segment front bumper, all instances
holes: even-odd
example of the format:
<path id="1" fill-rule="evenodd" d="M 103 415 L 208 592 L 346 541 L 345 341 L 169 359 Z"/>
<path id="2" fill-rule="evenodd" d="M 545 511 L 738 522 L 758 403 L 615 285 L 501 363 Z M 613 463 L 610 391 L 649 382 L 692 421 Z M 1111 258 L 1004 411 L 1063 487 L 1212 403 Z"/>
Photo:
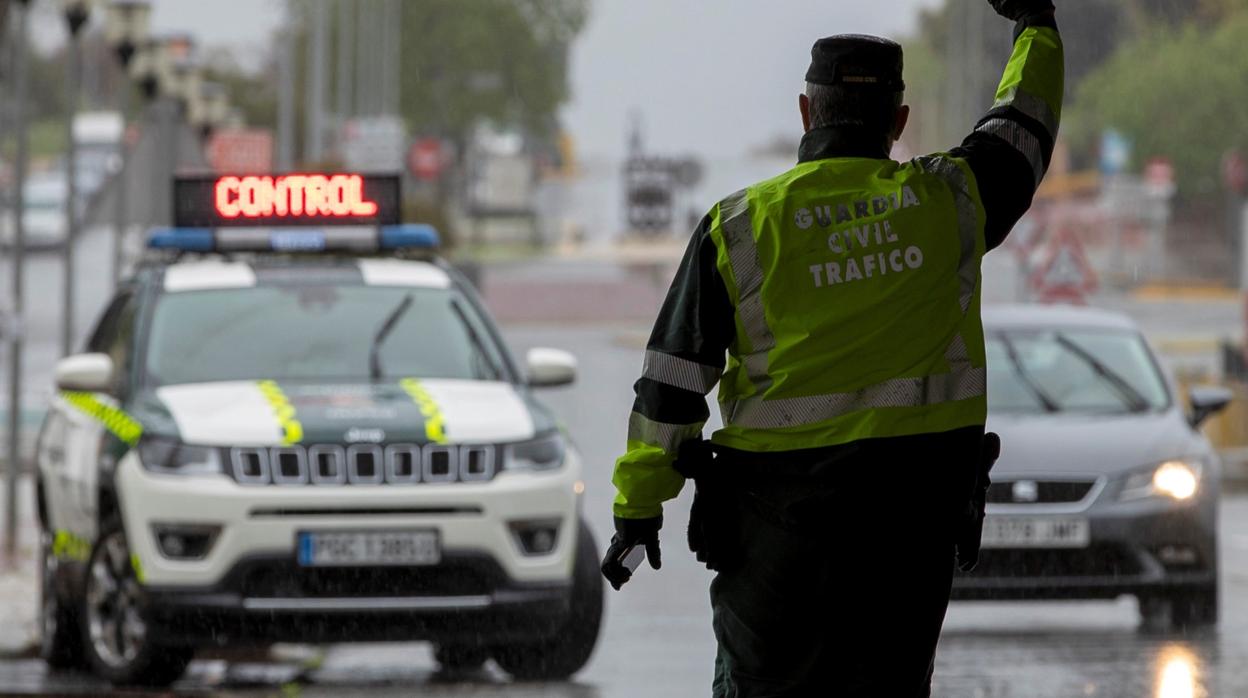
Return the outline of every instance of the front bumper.
<path id="1" fill-rule="evenodd" d="M 509 585 L 562 585 L 570 581 L 574 559 L 582 466 L 578 454 L 570 448 L 563 468 L 548 472 L 502 472 L 489 482 L 410 485 L 280 486 L 246 486 L 224 476 L 183 476 L 155 474 L 142 468 L 133 450 L 122 459 L 116 472 L 116 485 L 127 538 L 145 587 L 167 591 L 216 589 L 226 584 L 227 577 L 246 560 L 264 556 L 294 561 L 297 534 L 302 531 L 384 530 L 417 528 L 437 531 L 445 559 L 473 555 L 492 562 Z M 220 526 L 214 545 L 202 560 L 173 560 L 160 553 L 152 525 Z M 554 549 L 545 554 L 525 554 L 510 524 L 535 521 L 558 522 Z"/>
<path id="2" fill-rule="evenodd" d="M 571 582 L 519 583 L 509 579 L 498 565 L 485 554 L 447 554 L 438 566 L 415 568 L 299 569 L 291 556 L 258 555 L 241 560 L 218 585 L 200 588 L 147 588 L 148 615 L 154 633 L 165 643 L 183 645 L 240 645 L 281 641 L 316 642 L 419 640 L 502 643 L 546 638 L 556 633 L 570 612 Z"/>
<path id="3" fill-rule="evenodd" d="M 1088 519 L 1091 536 L 1089 547 L 1076 549 L 1000 548 L 982 550 L 977 568 L 969 573 L 959 573 L 954 577 L 953 600 L 1109 599 L 1125 594 L 1138 595 L 1177 589 L 1215 586 L 1217 582 L 1216 494 L 1182 505 L 1156 499 L 1094 506 L 1074 516 Z M 1166 548 L 1190 551 L 1191 556 L 1178 563 L 1162 554 Z M 1062 519 L 1073 515 L 1061 514 Z"/>

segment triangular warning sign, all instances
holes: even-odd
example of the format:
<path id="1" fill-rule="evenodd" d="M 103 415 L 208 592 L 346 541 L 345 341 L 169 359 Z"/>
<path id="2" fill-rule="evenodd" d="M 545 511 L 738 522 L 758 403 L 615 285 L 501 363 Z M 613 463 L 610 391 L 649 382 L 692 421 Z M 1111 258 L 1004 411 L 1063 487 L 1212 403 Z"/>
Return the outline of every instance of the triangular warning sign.
<path id="1" fill-rule="evenodd" d="M 1086 303 L 1086 296 L 1097 288 L 1097 275 L 1088 260 L 1080 241 L 1070 228 L 1062 227 L 1050 238 L 1045 262 L 1036 269 L 1030 279 L 1032 287 L 1042 302 L 1064 302 L 1082 304 Z"/>

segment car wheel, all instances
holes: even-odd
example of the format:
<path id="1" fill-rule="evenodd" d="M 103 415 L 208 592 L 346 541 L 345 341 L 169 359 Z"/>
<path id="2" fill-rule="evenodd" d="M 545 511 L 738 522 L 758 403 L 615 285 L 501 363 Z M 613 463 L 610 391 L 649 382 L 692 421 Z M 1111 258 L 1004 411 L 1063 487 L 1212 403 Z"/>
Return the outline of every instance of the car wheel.
<path id="1" fill-rule="evenodd" d="M 81 614 L 82 640 L 86 657 L 95 673 L 115 684 L 161 686 L 170 684 L 183 674 L 193 655 L 193 648 L 157 646 L 149 637 L 142 587 L 137 579 L 124 533 L 118 524 L 105 527 L 90 556 Z"/>
<path id="2" fill-rule="evenodd" d="M 1184 587 L 1142 597 L 1139 602 L 1144 629 L 1154 631 L 1185 630 L 1215 625 L 1218 620 L 1219 599 L 1216 585 L 1212 586 Z"/>
<path id="3" fill-rule="evenodd" d="M 497 649 L 493 656 L 502 669 L 518 680 L 559 680 L 566 679 L 583 667 L 591 656 L 598 637 L 603 609 L 603 583 L 598 564 L 599 552 L 591 532 L 582 520 L 578 527 L 578 540 L 571 595 L 570 612 L 562 627 L 549 639 L 537 642 L 511 644 Z"/>
<path id="4" fill-rule="evenodd" d="M 1212 585 L 1185 590 L 1172 596 L 1171 601 L 1172 606 L 1171 619 L 1172 626 L 1178 629 L 1198 628 L 1216 625 L 1218 621 L 1219 609 L 1219 596 L 1217 586 Z"/>
<path id="5" fill-rule="evenodd" d="M 440 670 L 443 674 L 456 675 L 470 674 L 479 670 L 489 658 L 489 652 L 483 647 L 465 644 L 441 644 L 436 648 L 435 657 L 440 666 Z"/>
<path id="6" fill-rule="evenodd" d="M 78 617 L 71 605 L 64 603 L 57 591 L 57 578 L 61 562 L 54 552 L 52 534 L 44 529 L 41 533 L 41 551 L 40 620 L 41 634 L 40 655 L 49 666 L 55 669 L 80 669 L 86 667 L 83 655 L 82 635 L 79 631 Z"/>

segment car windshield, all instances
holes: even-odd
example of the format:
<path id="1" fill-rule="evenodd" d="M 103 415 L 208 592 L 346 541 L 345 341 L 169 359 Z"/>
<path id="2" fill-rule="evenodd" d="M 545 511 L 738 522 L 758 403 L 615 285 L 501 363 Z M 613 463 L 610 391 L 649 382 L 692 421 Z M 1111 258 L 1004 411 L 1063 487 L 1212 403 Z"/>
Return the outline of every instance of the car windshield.
<path id="1" fill-rule="evenodd" d="M 217 381 L 274 379 L 307 381 L 391 379 L 408 377 L 481 380 L 507 380 L 503 357 L 483 319 L 457 291 L 441 289 L 382 287 L 353 284 L 301 284 L 168 293 L 159 298 L 151 323 L 145 363 L 145 382 L 150 386 Z"/>
<path id="2" fill-rule="evenodd" d="M 1170 404 L 1168 390 L 1142 338 L 1128 331 L 1005 331 L 988 334 L 987 343 L 989 408 L 995 412 L 1032 413 L 1076 412 L 1117 414 L 1162 410 Z"/>

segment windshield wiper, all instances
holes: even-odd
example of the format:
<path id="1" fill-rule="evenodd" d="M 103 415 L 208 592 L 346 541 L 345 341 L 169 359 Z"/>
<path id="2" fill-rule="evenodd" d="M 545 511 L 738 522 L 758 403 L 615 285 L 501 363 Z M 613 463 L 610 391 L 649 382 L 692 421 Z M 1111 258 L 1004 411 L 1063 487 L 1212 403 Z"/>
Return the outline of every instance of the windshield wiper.
<path id="1" fill-rule="evenodd" d="M 380 358 L 380 351 L 384 342 L 397 324 L 413 303 L 413 296 L 409 292 L 401 301 L 387 316 L 375 335 L 371 345 L 369 358 L 370 374 L 373 381 L 378 381 L 384 376 Z"/>
<path id="2" fill-rule="evenodd" d="M 1047 413 L 1056 413 L 1061 411 L 1059 404 L 1044 391 L 1034 380 L 1024 367 L 1016 349 L 1013 344 L 1003 333 L 999 338 L 1005 349 L 1010 362 L 1015 372 L 1022 382 L 1032 393 Z"/>
<path id="3" fill-rule="evenodd" d="M 502 375 L 501 370 L 493 361 L 483 341 L 474 328 L 467 315 L 456 299 L 452 298 L 449 304 L 464 326 L 474 350 L 488 368 L 494 380 L 499 380 Z"/>
<path id="4" fill-rule="evenodd" d="M 1058 333 L 1054 336 L 1056 342 L 1090 366 L 1097 375 L 1111 385 L 1131 412 L 1144 412 L 1150 410 L 1150 403 L 1141 393 L 1124 378 L 1080 345 L 1062 334 Z"/>

